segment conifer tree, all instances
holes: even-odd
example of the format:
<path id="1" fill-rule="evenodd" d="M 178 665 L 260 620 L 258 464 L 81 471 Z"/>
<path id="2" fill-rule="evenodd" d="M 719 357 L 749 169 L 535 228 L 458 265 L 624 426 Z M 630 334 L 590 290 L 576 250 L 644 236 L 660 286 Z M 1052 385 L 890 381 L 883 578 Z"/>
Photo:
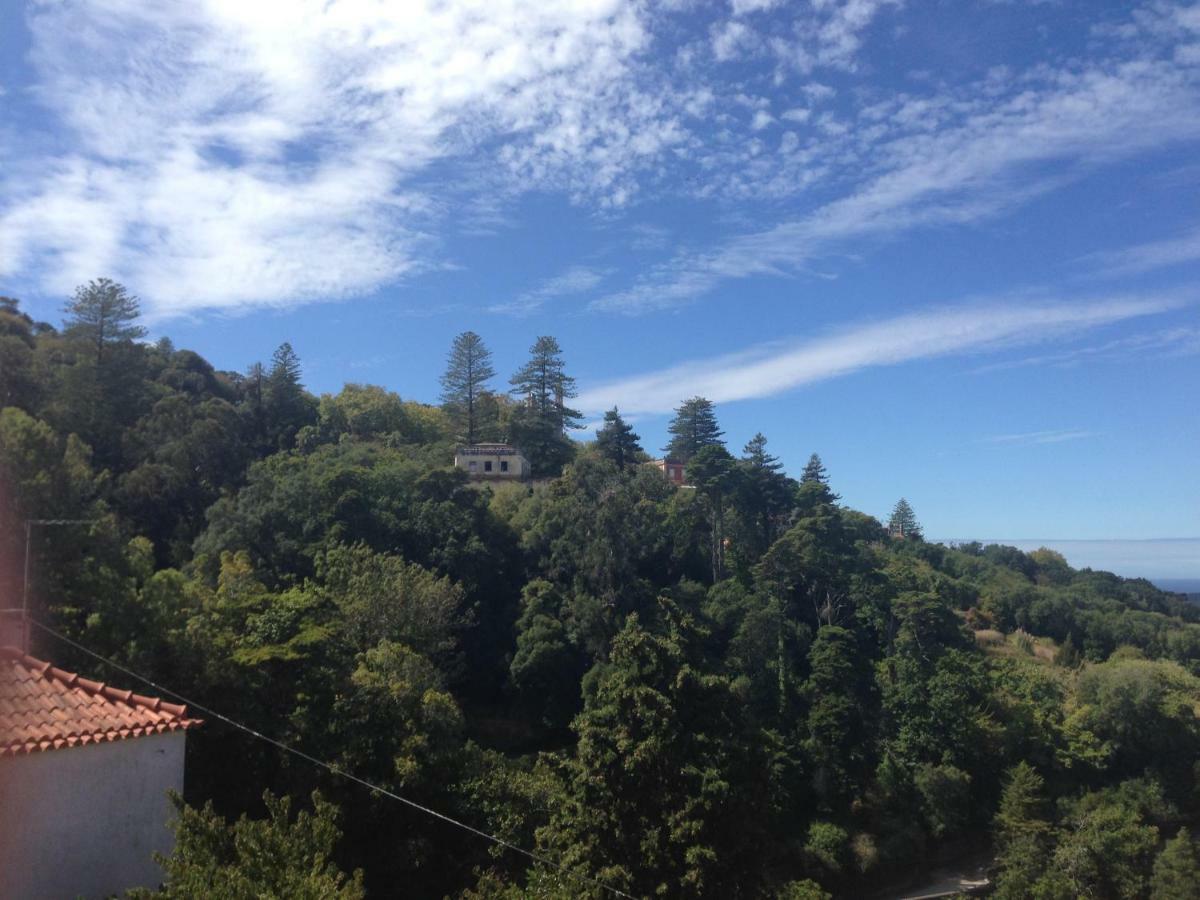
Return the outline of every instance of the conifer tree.
<path id="1" fill-rule="evenodd" d="M 66 306 L 65 333 L 85 340 L 94 349 L 96 366 L 102 366 L 106 348 L 115 343 L 138 340 L 146 335 L 146 330 L 135 323 L 140 314 L 138 299 L 128 293 L 126 287 L 102 277 L 76 289 L 73 299 Z"/>
<path id="2" fill-rule="evenodd" d="M 740 473 L 735 461 L 722 444 L 703 446 L 692 458 L 686 467 L 687 478 L 704 500 L 710 515 L 710 546 L 713 583 L 719 582 L 724 576 L 725 560 L 725 513 L 728 499 L 738 492 L 741 480 Z"/>
<path id="3" fill-rule="evenodd" d="M 767 438 L 761 433 L 757 433 L 745 446 L 740 465 L 745 474 L 740 484 L 739 511 L 743 519 L 750 527 L 750 540 L 747 549 L 752 559 L 757 559 L 778 536 L 779 526 L 791 505 L 792 495 L 792 482 L 782 471 L 782 463 L 766 450 Z"/>
<path id="4" fill-rule="evenodd" d="M 730 677 L 708 673 L 698 666 L 705 633 L 689 616 L 664 597 L 659 602 L 663 627 L 650 629 L 633 613 L 613 641 L 609 660 L 596 670 L 595 683 L 572 726 L 578 735 L 574 755 L 565 766 L 567 794 L 551 813 L 551 825 L 544 831 L 552 850 L 569 865 L 601 876 L 610 884 L 637 897 L 705 897 L 757 896 L 763 873 L 761 799 L 770 789 L 761 740 L 751 728 L 746 711 Z"/>
<path id="5" fill-rule="evenodd" d="M 636 455 L 643 452 L 639 442 L 640 438 L 620 415 L 618 409 L 614 408 L 605 413 L 604 424 L 596 433 L 596 446 L 601 454 L 622 469 L 636 460 Z"/>
<path id="6" fill-rule="evenodd" d="M 889 519 L 889 530 L 894 537 L 922 539 L 923 535 L 921 528 L 910 505 L 905 498 L 901 498 L 896 504 Z"/>
<path id="7" fill-rule="evenodd" d="M 441 398 L 455 425 L 456 437 L 469 445 L 479 442 L 482 429 L 481 415 L 483 394 L 487 392 L 487 384 L 495 375 L 490 352 L 478 335 L 472 331 L 466 331 L 455 337 L 448 358 L 446 371 L 441 378 L 442 391 Z"/>
<path id="8" fill-rule="evenodd" d="M 575 379 L 566 374 L 561 349 L 556 339 L 550 336 L 539 336 L 530 350 L 530 359 L 511 379 L 512 388 L 511 393 L 526 400 L 531 409 L 554 422 L 563 434 L 567 429 L 578 426 L 582 414 L 566 406 L 565 401 L 576 396 Z"/>
<path id="9" fill-rule="evenodd" d="M 1024 761 L 1009 771 L 1007 783 L 1001 796 L 1000 806 L 995 818 L 997 862 L 1000 872 L 997 882 L 997 896 L 1006 900 L 1027 897 L 1044 869 L 1048 859 L 1051 835 L 1051 824 L 1043 818 L 1045 803 L 1043 796 L 1044 781 L 1034 768 Z"/>
<path id="10" fill-rule="evenodd" d="M 686 463 L 703 448 L 709 446 L 723 446 L 723 433 L 717 423 L 713 402 L 698 396 L 687 400 L 676 409 L 676 414 L 668 428 L 671 438 L 665 451 L 669 458 Z"/>
<path id="11" fill-rule="evenodd" d="M 828 484 L 827 473 L 822 461 L 818 454 L 814 452 L 811 455 L 803 471 L 801 479 L 801 483 L 809 483 L 818 482 L 824 484 Z"/>
<path id="12" fill-rule="evenodd" d="M 316 415 L 315 403 L 306 393 L 301 382 L 301 366 L 299 358 L 289 342 L 284 342 L 273 353 L 271 366 L 266 376 L 263 392 L 270 444 L 276 449 L 290 449 L 299 429 L 315 421 Z"/>
<path id="13" fill-rule="evenodd" d="M 759 431 L 743 448 L 743 458 L 753 469 L 766 472 L 778 473 L 782 469 L 782 465 L 776 457 L 766 451 L 767 438 Z"/>
<path id="14" fill-rule="evenodd" d="M 1200 887 L 1200 856 L 1187 828 L 1181 828 L 1176 836 L 1167 843 L 1155 861 L 1151 883 L 1151 900 L 1189 900 L 1196 897 Z"/>
<path id="15" fill-rule="evenodd" d="M 841 498 L 829 488 L 826 469 L 818 454 L 813 453 L 806 464 L 796 496 L 798 512 L 801 516 L 813 515 L 821 506 L 834 504 Z"/>
<path id="16" fill-rule="evenodd" d="M 289 342 L 283 342 L 274 352 L 272 356 L 272 364 L 268 380 L 269 389 L 278 393 L 288 392 L 300 388 L 301 367 L 299 358 Z"/>
<path id="17" fill-rule="evenodd" d="M 573 446 L 565 434 L 569 428 L 578 427 L 582 414 L 566 405 L 566 401 L 576 395 L 574 378 L 566 374 L 559 344 L 552 336 L 541 336 L 531 348 L 529 361 L 510 379 L 513 396 L 524 400 L 524 405 L 515 410 L 510 425 L 512 439 L 524 452 L 536 474 L 554 474 L 573 456 Z"/>

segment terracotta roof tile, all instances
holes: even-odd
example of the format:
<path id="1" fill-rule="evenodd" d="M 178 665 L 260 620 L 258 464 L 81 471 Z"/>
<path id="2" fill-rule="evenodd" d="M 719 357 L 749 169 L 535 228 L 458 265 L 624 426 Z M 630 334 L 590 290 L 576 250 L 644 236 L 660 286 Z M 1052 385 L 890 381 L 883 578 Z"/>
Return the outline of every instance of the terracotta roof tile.
<path id="1" fill-rule="evenodd" d="M 106 685 L 54 667 L 51 663 L 36 659 L 10 647 L 0 647 L 0 757 L 111 741 L 190 728 L 200 724 L 201 720 L 187 717 L 186 707 Z"/>

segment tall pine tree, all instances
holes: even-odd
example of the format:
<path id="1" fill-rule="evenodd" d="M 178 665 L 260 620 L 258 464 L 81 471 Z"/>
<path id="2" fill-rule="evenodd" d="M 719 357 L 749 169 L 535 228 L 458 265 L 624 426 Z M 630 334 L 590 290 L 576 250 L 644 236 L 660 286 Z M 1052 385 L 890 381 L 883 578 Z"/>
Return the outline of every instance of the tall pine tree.
<path id="1" fill-rule="evenodd" d="M 513 395 L 525 402 L 514 411 L 510 424 L 511 438 L 523 451 L 530 462 L 535 475 L 555 474 L 573 457 L 574 446 L 566 435 L 567 429 L 578 426 L 582 414 L 566 405 L 566 401 L 576 395 L 575 380 L 566 374 L 559 344 L 552 336 L 540 336 L 531 348 L 529 361 L 510 379 Z"/>
<path id="2" fill-rule="evenodd" d="M 316 404 L 312 397 L 305 391 L 301 382 L 301 367 L 299 358 L 289 342 L 284 342 L 273 353 L 271 366 L 266 376 L 264 387 L 265 410 L 268 429 L 268 442 L 273 449 L 284 450 L 293 448 L 296 435 L 301 428 L 316 421 Z"/>
<path id="3" fill-rule="evenodd" d="M 901 498 L 896 504 L 889 519 L 889 530 L 894 537 L 919 539 L 923 537 L 921 527 L 912 508 L 905 498 Z"/>
<path id="4" fill-rule="evenodd" d="M 807 483 L 818 482 L 824 484 L 829 484 L 825 467 L 821 459 L 818 454 L 814 452 L 811 455 L 803 471 L 801 479 L 801 483 Z"/>
<path id="5" fill-rule="evenodd" d="M 539 336 L 530 350 L 530 359 L 510 380 L 513 395 L 526 400 L 528 406 L 541 416 L 554 423 L 562 434 L 569 428 L 578 427 L 582 414 L 566 406 L 566 401 L 576 396 L 575 379 L 566 374 L 561 349 L 556 339 L 550 336 Z"/>
<path id="6" fill-rule="evenodd" d="M 596 447 L 603 456 L 622 468 L 636 461 L 637 455 L 643 452 L 639 442 L 640 438 L 620 415 L 618 409 L 614 407 L 605 414 L 604 424 L 596 433 Z"/>
<path id="7" fill-rule="evenodd" d="M 792 503 L 792 482 L 782 471 L 782 463 L 766 450 L 767 438 L 758 432 L 744 447 L 741 463 L 745 476 L 741 481 L 739 512 L 749 528 L 748 550 L 752 559 L 756 560 L 778 536 L 779 528 Z"/>
<path id="8" fill-rule="evenodd" d="M 800 515 L 812 515 L 818 507 L 823 505 L 836 503 L 839 498 L 829 487 L 826 469 L 818 454 L 813 453 L 806 464 L 797 493 L 797 504 Z"/>
<path id="9" fill-rule="evenodd" d="M 490 352 L 478 334 L 467 330 L 455 337 L 448 358 L 446 371 L 441 378 L 442 392 L 441 398 L 455 426 L 456 438 L 468 444 L 475 444 L 481 439 L 482 425 L 481 415 L 484 411 L 483 396 L 487 391 L 487 384 L 495 375 Z"/>
<path id="10" fill-rule="evenodd" d="M 125 287 L 105 277 L 77 288 L 73 298 L 66 306 L 65 332 L 68 336 L 77 337 L 87 342 L 94 352 L 94 360 L 97 366 L 103 365 L 105 352 L 111 345 L 128 341 L 135 341 L 145 336 L 147 330 L 136 324 L 140 311 L 138 299 L 128 293 Z"/>
<path id="11" fill-rule="evenodd" d="M 73 298 L 65 307 L 64 336 L 75 351 L 70 364 L 63 368 L 47 413 L 57 427 L 76 434 L 93 448 L 95 461 L 103 468 L 117 465 L 127 430 L 134 425 L 146 398 L 148 348 L 138 342 L 146 333 L 137 323 L 139 312 L 138 301 L 122 286 L 108 279 L 99 279 L 77 288 Z"/>
<path id="12" fill-rule="evenodd" d="M 678 409 L 668 428 L 671 438 L 665 450 L 668 457 L 686 464 L 703 448 L 709 446 L 723 446 L 723 433 L 717 423 L 713 402 L 698 396 L 685 401 Z"/>
<path id="13" fill-rule="evenodd" d="M 1052 828 L 1045 815 L 1044 781 L 1032 766 L 1023 761 L 1009 771 L 995 819 L 995 835 L 996 861 L 999 871 L 997 882 L 997 896 L 1003 900 L 1015 900 L 1031 895 L 1034 886 L 1047 865 L 1052 839 Z"/>

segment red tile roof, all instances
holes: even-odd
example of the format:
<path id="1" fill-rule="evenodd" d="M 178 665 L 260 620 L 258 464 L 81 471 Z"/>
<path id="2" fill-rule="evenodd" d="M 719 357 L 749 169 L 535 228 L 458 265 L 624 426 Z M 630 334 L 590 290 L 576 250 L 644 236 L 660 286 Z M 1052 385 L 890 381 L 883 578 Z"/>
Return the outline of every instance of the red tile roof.
<path id="1" fill-rule="evenodd" d="M 113 741 L 189 728 L 200 724 L 200 720 L 187 717 L 187 707 L 111 687 L 57 668 L 11 647 L 0 647 L 0 757 Z"/>

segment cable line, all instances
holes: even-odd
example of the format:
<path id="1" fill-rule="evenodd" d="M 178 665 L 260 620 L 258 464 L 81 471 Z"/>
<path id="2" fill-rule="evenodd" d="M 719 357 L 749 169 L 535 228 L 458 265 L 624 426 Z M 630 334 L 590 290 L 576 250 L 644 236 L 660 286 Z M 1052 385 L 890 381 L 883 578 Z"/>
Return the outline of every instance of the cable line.
<path id="1" fill-rule="evenodd" d="M 450 824 L 504 848 L 522 855 L 536 862 L 553 868 L 570 878 L 584 881 L 627 900 L 636 900 L 632 896 L 593 877 L 569 870 L 566 866 L 427 807 L 259 732 L 158 683 L 107 658 L 33 618 L 28 618 L 30 623 L 61 641 L 158 691 L 169 695 L 213 718 L 336 775 L 384 795 L 420 812 Z"/>

